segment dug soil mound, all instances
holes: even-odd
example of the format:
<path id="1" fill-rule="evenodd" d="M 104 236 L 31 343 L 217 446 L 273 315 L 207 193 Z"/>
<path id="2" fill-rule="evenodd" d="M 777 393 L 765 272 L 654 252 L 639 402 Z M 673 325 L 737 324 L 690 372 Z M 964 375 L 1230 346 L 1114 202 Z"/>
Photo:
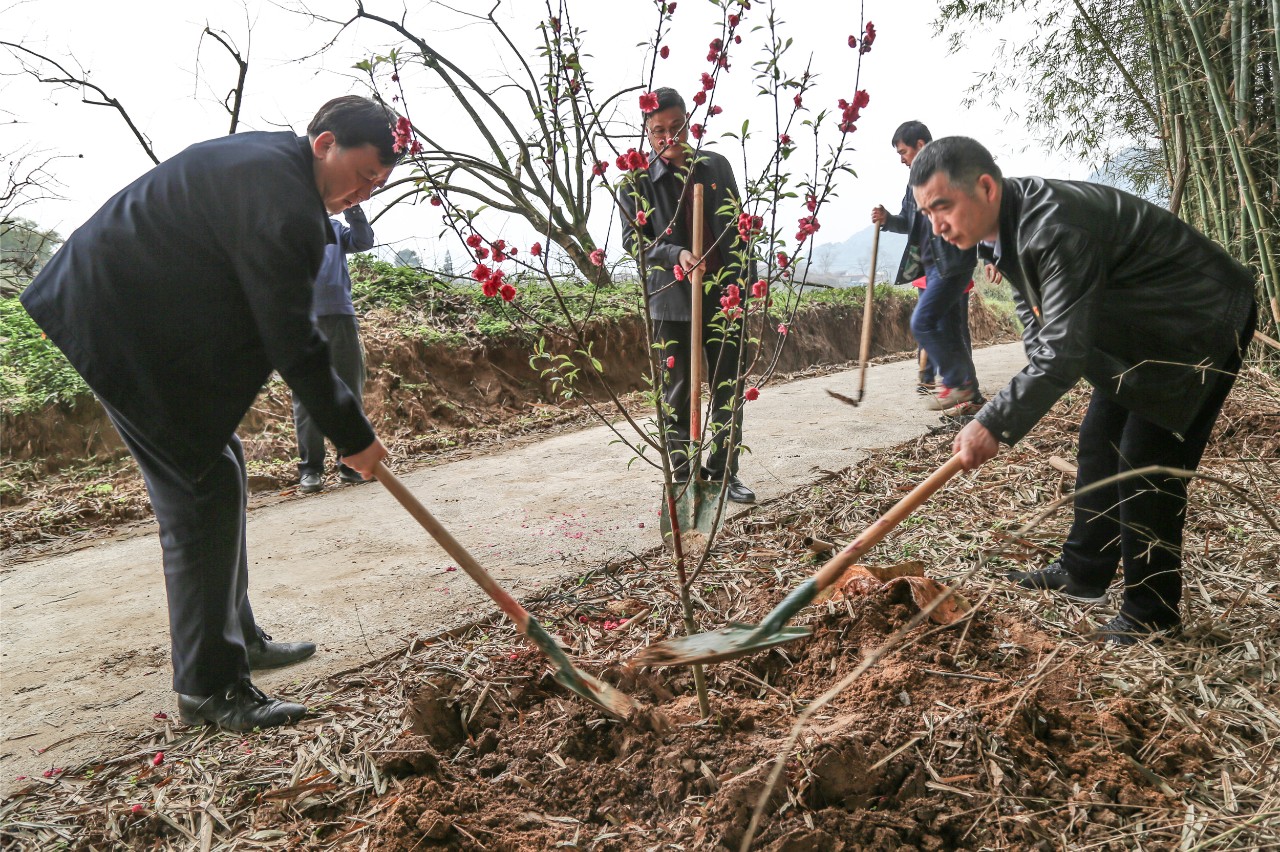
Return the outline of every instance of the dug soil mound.
<path id="1" fill-rule="evenodd" d="M 554 384 L 529 362 L 536 341 L 512 334 L 495 340 L 470 334 L 460 342 L 416 336 L 401 314 L 375 309 L 363 318 L 362 332 L 368 376 L 363 397 L 367 414 L 384 442 L 399 457 L 429 457 L 589 423 L 595 418 L 586 403 L 609 398 L 598 383 L 586 383 L 581 398 L 561 402 Z M 42 542 L 64 536 L 89 537 L 121 523 L 151 517 L 143 485 L 116 432 L 96 402 L 89 397 L 75 405 L 59 405 L 5 419 L 3 426 L 0 546 Z M 774 323 L 767 323 L 756 373 L 768 367 L 778 352 L 774 371 L 785 374 L 857 359 L 863 312 L 847 303 L 820 303 L 805 308 L 791 323 L 785 346 L 781 346 Z M 296 481 L 295 449 L 290 392 L 278 378 L 266 386 L 238 429 L 250 470 L 251 493 L 287 492 Z M 645 379 L 643 322 L 635 317 L 592 325 L 588 331 L 592 349 L 612 387 L 630 408 L 640 410 Z M 872 355 L 899 353 L 914 346 L 908 326 L 915 295 L 897 288 L 878 301 Z M 1015 332 L 1009 322 L 976 297 L 970 315 L 975 346 L 1011 339 Z"/>

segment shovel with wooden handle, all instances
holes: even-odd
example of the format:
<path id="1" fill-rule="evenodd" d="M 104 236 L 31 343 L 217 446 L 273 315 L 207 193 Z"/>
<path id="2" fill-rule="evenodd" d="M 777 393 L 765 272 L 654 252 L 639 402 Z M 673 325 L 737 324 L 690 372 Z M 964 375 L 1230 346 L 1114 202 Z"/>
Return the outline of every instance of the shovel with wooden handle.
<path id="1" fill-rule="evenodd" d="M 870 262 L 871 268 L 867 282 L 860 345 L 860 371 L 858 388 L 856 397 L 849 397 L 831 390 L 826 391 L 829 396 L 856 407 L 864 399 L 868 363 L 871 344 L 874 292 L 880 232 L 880 227 L 876 226 L 873 232 L 873 237 Z"/>
<path id="2" fill-rule="evenodd" d="M 690 444 L 687 461 L 689 477 L 686 483 L 676 483 L 676 510 L 679 529 L 682 535 L 692 532 L 708 535 L 715 531 L 720 487 L 702 479 L 700 445 L 702 433 L 701 393 L 703 366 L 703 267 L 701 262 L 704 250 L 704 185 L 694 183 L 692 201 L 692 253 L 700 262 L 690 274 L 691 290 L 691 330 L 689 382 L 690 386 L 689 436 Z M 664 499 L 661 520 L 662 534 L 667 541 L 673 532 L 667 503 Z"/>
<path id="3" fill-rule="evenodd" d="M 379 462 L 374 471 L 375 476 L 435 540 L 498 605 L 515 624 L 518 630 L 552 661 L 555 667 L 554 677 L 560 684 L 618 719 L 627 720 L 640 706 L 624 693 L 573 666 L 561 647 L 520 603 L 512 598 L 470 554 L 433 516 L 427 509 L 383 463 Z"/>
<path id="4" fill-rule="evenodd" d="M 835 584 L 855 561 L 877 544 L 907 516 L 963 469 L 958 456 L 953 456 L 863 532 L 850 544 L 825 564 L 816 574 L 794 589 L 757 625 L 734 624 L 720 630 L 663 641 L 649 646 L 635 656 L 635 664 L 654 666 L 693 665 L 735 659 L 810 635 L 810 628 L 786 627 L 785 623 L 800 610 L 813 601 L 821 591 Z"/>

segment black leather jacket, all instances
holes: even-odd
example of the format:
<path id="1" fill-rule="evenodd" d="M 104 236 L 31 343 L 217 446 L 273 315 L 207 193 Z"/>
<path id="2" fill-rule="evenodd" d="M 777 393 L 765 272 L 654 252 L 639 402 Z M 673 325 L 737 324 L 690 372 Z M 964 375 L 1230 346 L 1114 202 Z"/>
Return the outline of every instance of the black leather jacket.
<path id="1" fill-rule="evenodd" d="M 1003 442 L 1011 444 L 1022 438 L 1081 377 L 1138 415 L 1178 435 L 1185 430 L 1202 405 L 1210 388 L 1205 372 L 1221 367 L 1240 344 L 1240 336 L 1254 310 L 1255 276 L 1218 245 L 1164 209 L 1116 189 L 1093 183 L 1026 178 L 1005 178 L 995 251 L 983 250 L 1014 288 L 1029 364 L 977 414 L 977 419 Z"/>
<path id="2" fill-rule="evenodd" d="M 971 275 L 976 264 L 976 253 L 974 249 L 961 250 L 932 232 L 932 227 L 928 219 L 919 213 L 914 196 L 913 188 L 908 184 L 899 215 L 890 214 L 880 230 L 908 234 L 908 242 L 893 283 L 901 285 L 909 284 L 925 273 L 924 266 L 934 266 L 945 279 L 958 275 Z"/>

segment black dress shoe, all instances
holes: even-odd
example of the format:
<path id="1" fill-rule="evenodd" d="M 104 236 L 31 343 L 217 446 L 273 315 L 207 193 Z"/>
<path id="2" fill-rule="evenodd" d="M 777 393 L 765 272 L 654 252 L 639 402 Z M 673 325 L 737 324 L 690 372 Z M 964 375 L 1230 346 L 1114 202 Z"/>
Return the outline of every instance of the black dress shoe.
<path id="1" fill-rule="evenodd" d="M 1092 636 L 1095 640 L 1107 644 L 1122 646 L 1133 646 L 1144 640 L 1155 642 L 1178 636 L 1180 632 L 1180 623 L 1175 622 L 1167 625 L 1150 625 L 1136 620 L 1121 612 L 1106 623 L 1093 631 Z"/>
<path id="2" fill-rule="evenodd" d="M 318 492 L 324 488 L 322 476 L 320 473 L 312 472 L 305 472 L 300 475 L 299 486 L 300 493 L 313 493 Z"/>
<path id="3" fill-rule="evenodd" d="M 257 638 L 245 641 L 250 669 L 255 670 L 269 669 L 293 664 L 312 656 L 316 650 L 316 645 L 310 642 L 280 643 L 271 641 L 271 636 L 261 632 Z"/>
<path id="4" fill-rule="evenodd" d="M 366 480 L 363 475 L 353 469 L 344 467 L 339 470 L 339 478 L 343 483 L 350 484 L 363 484 L 373 480 Z"/>
<path id="5" fill-rule="evenodd" d="M 755 493 L 748 487 L 735 475 L 730 475 L 728 479 L 726 494 L 728 499 L 733 502 L 744 504 L 754 503 L 756 499 Z"/>
<path id="6" fill-rule="evenodd" d="M 235 682 L 210 696 L 186 695 L 180 694 L 178 698 L 179 718 L 184 725 L 213 724 L 225 730 L 244 732 L 294 723 L 305 715 L 307 709 L 302 705 L 283 701 L 266 696 L 246 678 Z"/>

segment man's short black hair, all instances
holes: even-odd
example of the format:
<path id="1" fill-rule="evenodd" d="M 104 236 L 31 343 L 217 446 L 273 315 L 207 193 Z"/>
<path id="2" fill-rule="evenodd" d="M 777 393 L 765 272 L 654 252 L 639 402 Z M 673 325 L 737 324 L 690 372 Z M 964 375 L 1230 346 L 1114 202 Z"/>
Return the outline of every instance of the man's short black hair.
<path id="1" fill-rule="evenodd" d="M 395 152 L 393 130 L 398 117 L 394 112 L 378 101 L 355 95 L 347 95 L 330 100 L 319 109 L 308 126 L 307 131 L 309 138 L 314 139 L 326 131 L 333 133 L 338 145 L 344 148 L 351 148 L 371 144 L 378 149 L 380 162 L 385 166 L 394 165 L 401 156 Z"/>
<path id="2" fill-rule="evenodd" d="M 647 125 L 648 118 L 657 113 L 678 106 L 683 114 L 687 113 L 686 102 L 677 90 L 669 87 L 662 87 L 652 91 L 658 98 L 658 106 L 654 111 L 646 114 L 643 119 Z"/>
<path id="3" fill-rule="evenodd" d="M 910 183 L 914 188 L 925 184 L 939 171 L 946 175 L 950 182 L 967 189 L 973 186 L 984 173 L 998 180 L 1002 179 L 1002 173 L 988 150 L 980 143 L 970 137 L 952 136 L 939 139 L 925 146 L 915 158 L 910 171 Z"/>
<path id="4" fill-rule="evenodd" d="M 920 141 L 928 143 L 932 141 L 932 136 L 926 125 L 916 120 L 910 120 L 901 124 L 895 131 L 891 141 L 891 146 L 895 148 L 900 143 L 914 149 Z"/>

